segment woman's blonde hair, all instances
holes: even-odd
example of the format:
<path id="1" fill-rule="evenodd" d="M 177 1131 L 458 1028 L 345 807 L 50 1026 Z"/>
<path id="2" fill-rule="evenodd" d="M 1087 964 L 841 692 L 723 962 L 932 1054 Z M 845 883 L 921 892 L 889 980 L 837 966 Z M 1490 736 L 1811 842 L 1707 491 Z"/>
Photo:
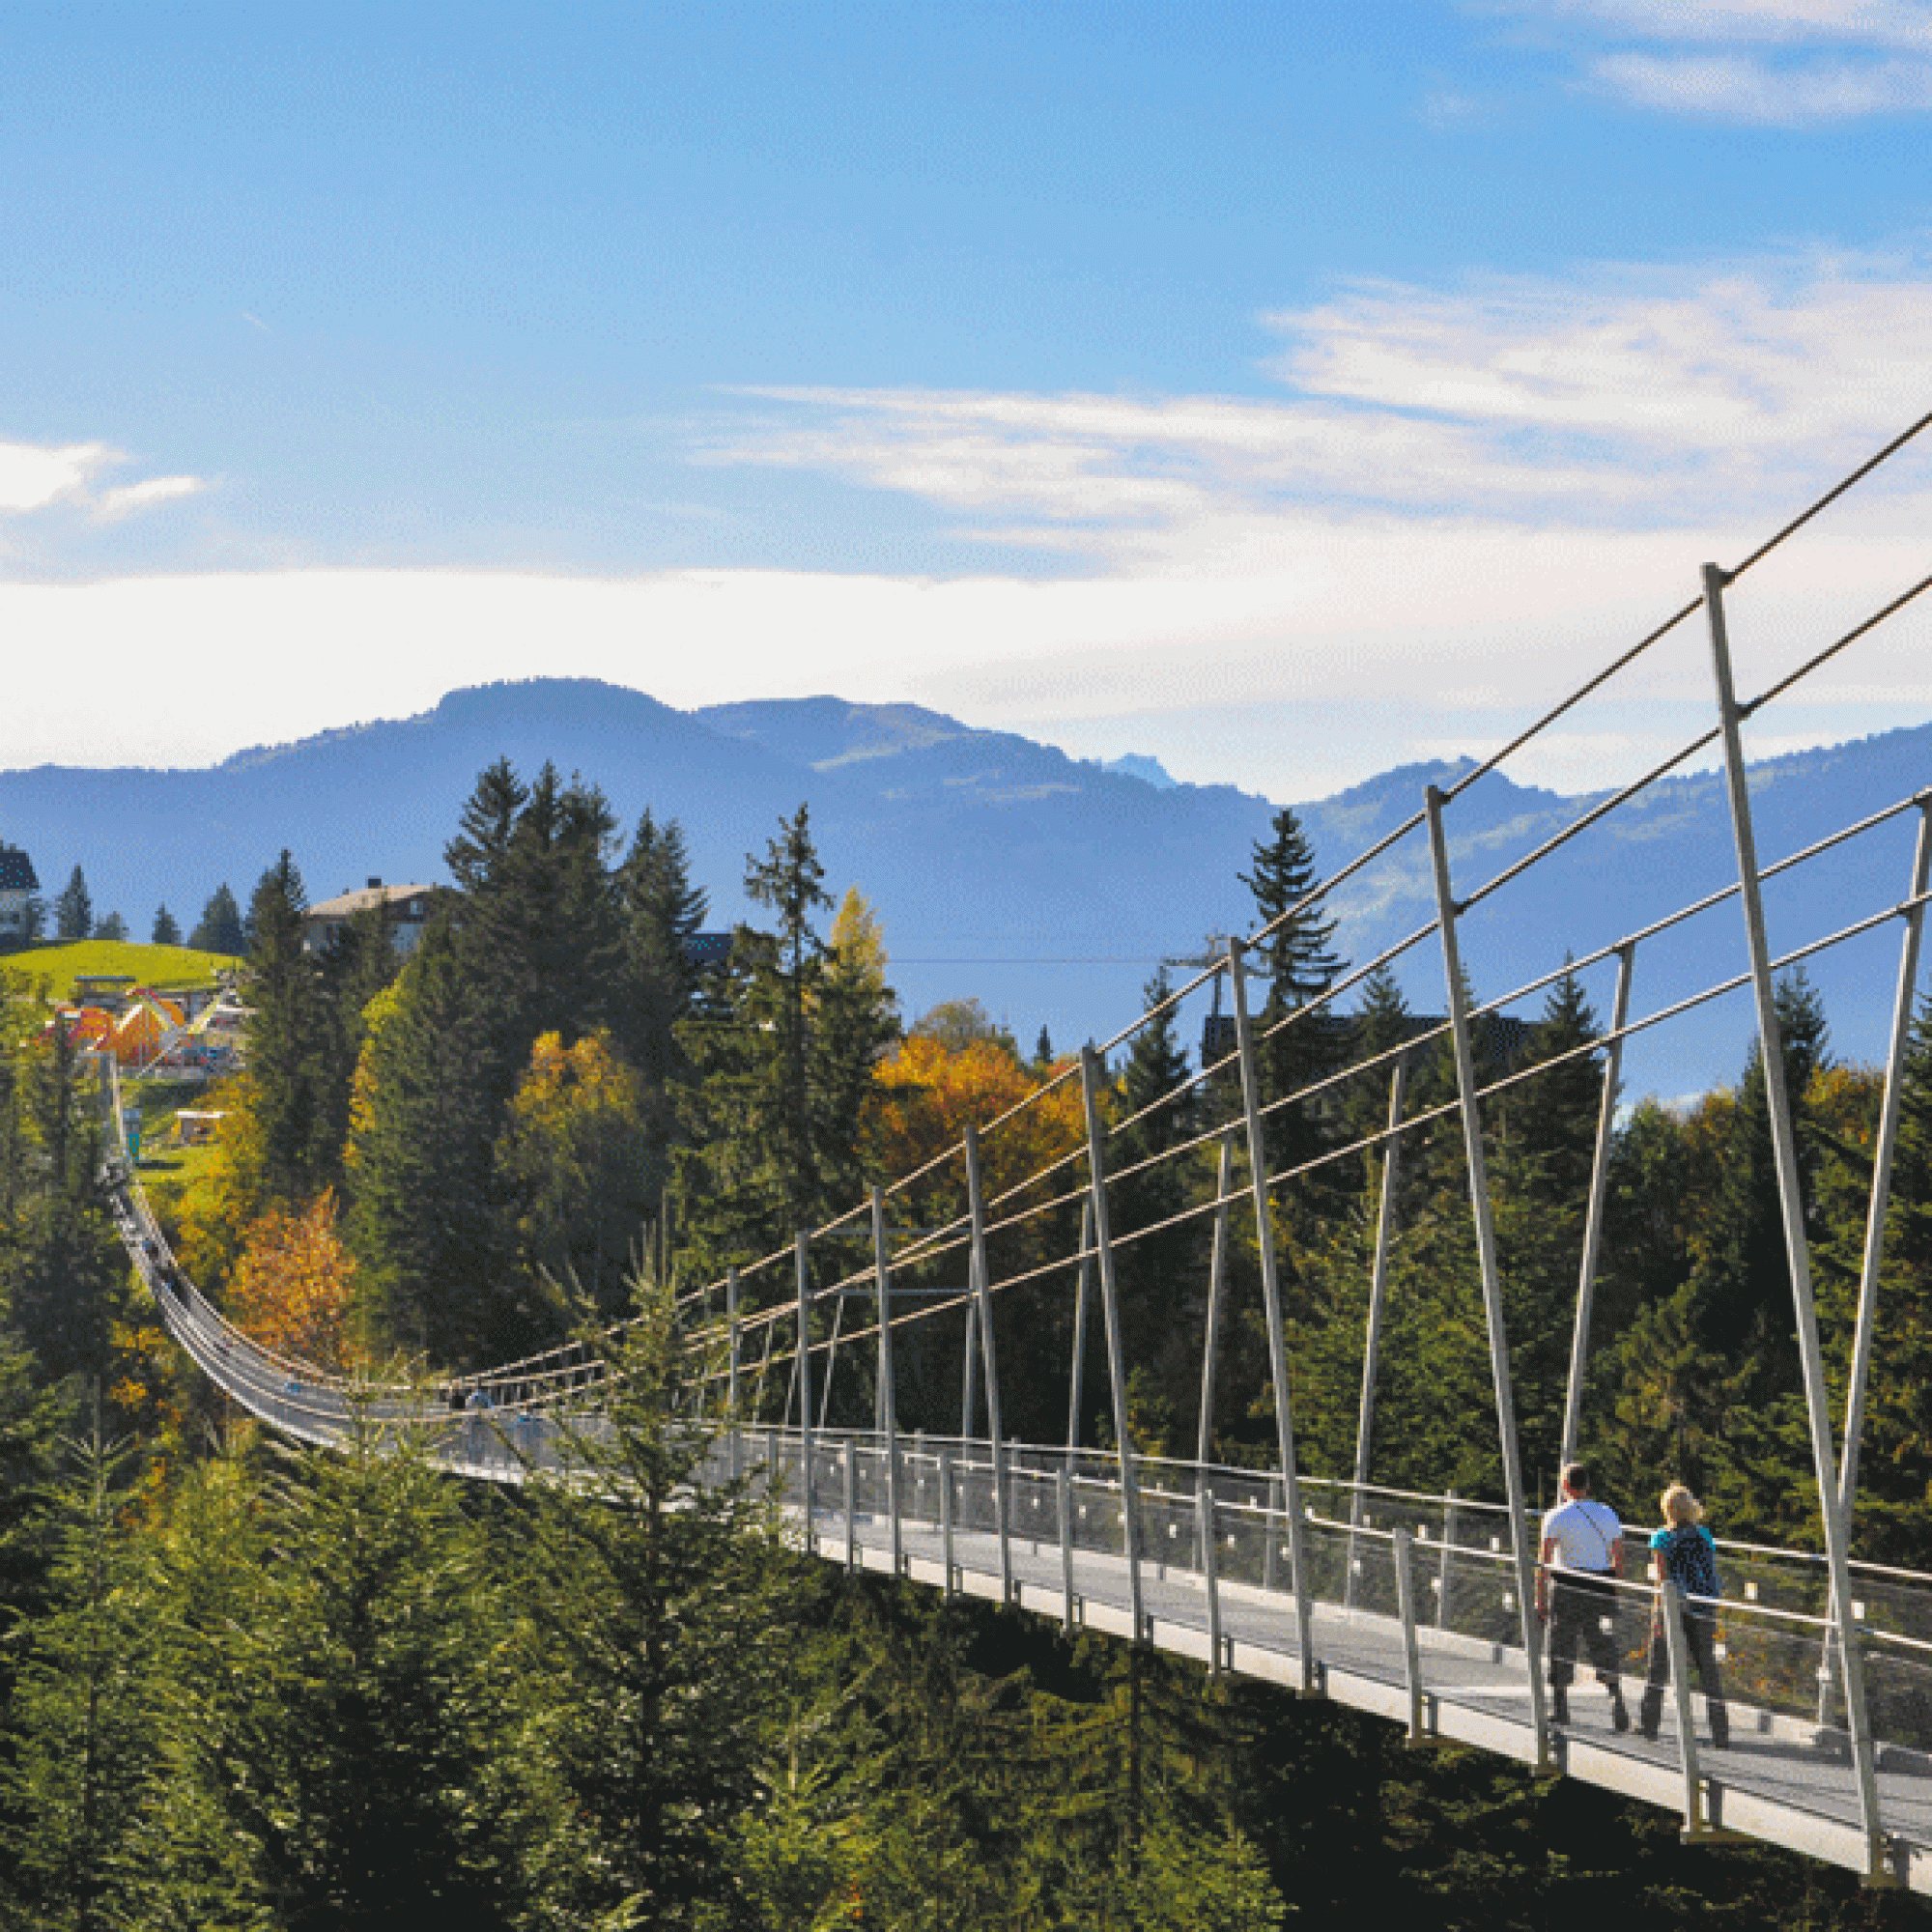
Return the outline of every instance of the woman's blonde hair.
<path id="1" fill-rule="evenodd" d="M 1687 1486 L 1677 1482 L 1664 1491 L 1661 1499 L 1662 1514 L 1668 1521 L 1680 1525 L 1695 1524 L 1703 1516 L 1703 1507 Z"/>

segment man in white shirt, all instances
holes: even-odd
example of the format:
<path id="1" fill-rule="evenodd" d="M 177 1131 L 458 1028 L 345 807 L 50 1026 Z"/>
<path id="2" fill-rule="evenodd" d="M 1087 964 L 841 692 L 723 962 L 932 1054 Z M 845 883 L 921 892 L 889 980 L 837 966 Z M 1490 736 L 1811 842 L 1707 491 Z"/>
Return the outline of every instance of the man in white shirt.
<path id="1" fill-rule="evenodd" d="M 1622 1527 L 1613 1510 L 1590 1498 L 1591 1473 L 1583 1463 L 1567 1464 L 1560 1478 L 1561 1502 L 1544 1518 L 1537 1585 L 1537 1609 L 1548 1622 L 1549 1677 L 1553 1722 L 1569 1723 L 1568 1692 L 1579 1639 L 1609 1694 L 1612 1726 L 1619 1733 L 1629 1728 L 1629 1715 L 1621 1693 L 1621 1657 L 1615 1634 L 1616 1593 L 1613 1584 L 1622 1573 Z"/>

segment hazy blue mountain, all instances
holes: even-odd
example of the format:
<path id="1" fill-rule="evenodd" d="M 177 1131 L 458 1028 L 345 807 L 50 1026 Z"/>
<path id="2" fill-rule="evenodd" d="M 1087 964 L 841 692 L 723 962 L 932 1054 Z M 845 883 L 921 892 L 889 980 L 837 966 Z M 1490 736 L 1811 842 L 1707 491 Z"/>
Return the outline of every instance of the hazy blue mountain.
<path id="1" fill-rule="evenodd" d="M 1126 753 L 1115 758 L 1100 761 L 1100 768 L 1105 771 L 1139 779 L 1160 789 L 1173 788 L 1177 783 L 1157 758 L 1142 753 Z"/>
<path id="2" fill-rule="evenodd" d="M 377 875 L 393 882 L 441 879 L 441 850 L 480 769 L 503 754 L 529 775 L 547 758 L 602 785 L 628 833 L 644 808 L 681 819 L 719 926 L 741 917 L 744 861 L 806 800 L 834 892 L 855 882 L 882 911 L 895 982 L 913 1013 L 943 998 L 975 993 L 1029 1042 L 1043 1022 L 1062 1045 L 1109 1037 L 1139 1010 L 1139 988 L 1161 957 L 1199 954 L 1206 934 L 1248 927 L 1252 904 L 1239 880 L 1274 807 L 1232 787 L 1164 783 L 910 705 L 863 706 L 830 696 L 677 711 L 639 693 L 583 680 L 539 680 L 453 692 L 429 713 L 242 753 L 209 770 L 92 770 L 53 767 L 0 773 L 0 835 L 28 849 L 43 879 L 83 865 L 96 908 L 120 910 L 141 935 L 163 900 L 186 928 L 223 879 L 243 898 L 285 843 L 318 900 Z M 1493 995 L 1723 885 L 1735 865 L 1719 780 L 1707 774 L 1667 781 L 1465 918 L 1465 953 L 1480 991 Z M 1932 781 L 1932 726 L 1770 761 L 1753 774 L 1765 862 Z M 1803 891 L 1776 882 L 1768 893 L 1775 947 L 1799 946 L 1904 893 L 1912 833 L 1903 818 L 1811 867 Z M 1448 808 L 1455 890 L 1463 898 L 1591 804 L 1488 776 Z M 1342 889 L 1340 951 L 1364 960 L 1434 917 L 1434 887 L 1425 837 L 1412 830 L 1380 866 Z M 1424 785 L 1453 786 L 1469 765 L 1406 767 L 1298 810 L 1330 870 L 1419 811 Z M 1634 1049 L 1632 1086 L 1678 1094 L 1737 1074 L 1750 1027 L 1749 1008 L 1736 996 Z M 1814 965 L 1842 1054 L 1876 1053 L 1895 976 L 1896 923 Z M 1742 964 L 1739 913 L 1730 902 L 1638 952 L 1636 1011 L 1643 1012 Z M 1417 1009 L 1440 1009 L 1441 955 L 1434 936 L 1406 954 L 1400 971 Z M 1601 1009 L 1608 1009 L 1610 973 L 1598 967 L 1588 980 Z"/>

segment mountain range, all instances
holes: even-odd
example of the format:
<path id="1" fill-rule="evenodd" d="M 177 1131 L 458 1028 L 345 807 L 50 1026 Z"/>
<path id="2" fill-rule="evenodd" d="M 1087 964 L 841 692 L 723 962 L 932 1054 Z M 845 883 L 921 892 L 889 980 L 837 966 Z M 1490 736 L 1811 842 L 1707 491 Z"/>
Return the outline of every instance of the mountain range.
<path id="1" fill-rule="evenodd" d="M 1254 905 L 1242 879 L 1276 806 L 1230 786 L 1175 783 L 1153 759 L 1130 756 L 1105 767 L 912 705 L 862 705 L 828 696 L 676 710 L 636 691 L 585 680 L 542 679 L 455 691 L 420 717 L 363 724 L 184 770 L 42 768 L 0 772 L 0 837 L 27 849 L 50 898 L 79 863 L 98 913 L 117 907 L 139 937 L 165 902 L 186 929 L 219 881 L 244 902 L 258 875 L 287 845 L 317 901 L 377 876 L 398 883 L 440 880 L 442 848 L 480 769 L 505 754 L 526 776 L 548 760 L 603 787 L 628 835 L 644 809 L 680 821 L 716 926 L 745 916 L 744 864 L 805 801 L 832 892 L 855 883 L 881 913 L 895 982 L 910 1016 L 946 998 L 977 996 L 1029 1046 L 1043 1024 L 1060 1046 L 1109 1037 L 1141 1010 L 1141 987 L 1162 958 L 1199 956 L 1208 935 L 1250 928 Z M 1719 776 L 1706 771 L 1664 781 L 1469 914 L 1463 923 L 1465 964 L 1480 993 L 1496 995 L 1724 885 L 1736 867 Z M 1932 783 L 1932 724 L 1769 760 L 1751 774 L 1764 864 Z M 1909 813 L 1767 889 L 1774 951 L 1805 944 L 1904 895 L 1913 836 Z M 1463 897 L 1592 804 L 1488 775 L 1456 799 L 1447 817 L 1457 893 Z M 1751 1029 L 1747 1000 L 1738 994 L 1632 1043 L 1631 1091 L 1681 1095 L 1737 1076 Z M 1434 917 L 1434 885 L 1426 838 L 1417 831 L 1336 895 L 1336 951 L 1365 960 Z M 1451 786 L 1471 768 L 1464 761 L 1398 768 L 1333 797 L 1295 804 L 1323 871 L 1332 871 L 1419 810 L 1425 785 Z M 1842 1056 L 1870 1058 L 1882 1049 L 1896 970 L 1896 921 L 1810 963 Z M 1741 919 L 1728 902 L 1638 951 L 1634 1012 L 1653 1010 L 1742 967 Z M 1441 953 L 1433 936 L 1404 956 L 1398 971 L 1417 1010 L 1441 1009 Z M 1599 1011 L 1608 1011 L 1611 968 L 1585 976 Z"/>

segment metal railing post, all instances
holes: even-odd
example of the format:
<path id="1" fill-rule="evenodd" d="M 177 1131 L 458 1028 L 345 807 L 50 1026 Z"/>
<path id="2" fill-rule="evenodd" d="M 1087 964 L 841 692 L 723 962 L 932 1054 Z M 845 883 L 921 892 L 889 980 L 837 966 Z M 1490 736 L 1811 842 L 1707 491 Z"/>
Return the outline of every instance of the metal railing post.
<path id="1" fill-rule="evenodd" d="M 1311 1577 L 1305 1562 L 1304 1530 L 1293 1433 L 1286 1337 L 1268 1196 L 1268 1170 L 1261 1110 L 1259 1070 L 1247 1001 L 1241 941 L 1231 938 L 1227 944 L 1230 991 L 1236 1029 L 1264 1313 L 1268 1340 L 1280 1474 L 1297 1633 L 1301 1692 L 1308 1695 L 1318 1689 L 1320 1678 L 1313 1648 Z"/>
<path id="2" fill-rule="evenodd" d="M 848 1434 L 842 1451 L 843 1467 L 842 1499 L 845 1521 L 846 1567 L 849 1573 L 859 1568 L 857 1519 L 857 1451 L 856 1438 Z"/>
<path id="3" fill-rule="evenodd" d="M 846 1291 L 840 1287 L 836 1293 L 835 1312 L 828 1350 L 828 1361 L 819 1400 L 818 1425 L 821 1431 L 829 1429 L 831 1400 L 838 1356 L 838 1349 L 842 1328 Z"/>
<path id="4" fill-rule="evenodd" d="M 944 1593 L 949 1598 L 954 1594 L 955 1567 L 953 1513 L 953 1474 L 952 1450 L 943 1445 L 938 1452 L 939 1511 L 943 1562 L 945 1575 Z"/>
<path id="5" fill-rule="evenodd" d="M 873 1187 L 871 1201 L 878 1321 L 877 1406 L 886 1454 L 886 1491 L 890 1522 L 892 1569 L 895 1577 L 903 1574 L 899 1448 L 897 1435 L 895 1379 L 892 1327 L 890 1267 L 882 1191 Z"/>
<path id="6" fill-rule="evenodd" d="M 1271 1477 L 1267 1479 L 1263 1519 L 1263 1587 L 1265 1592 L 1274 1592 L 1279 1586 L 1278 1560 L 1281 1536 L 1286 1532 L 1285 1520 L 1278 1524 L 1276 1520 L 1285 1518 L 1285 1504 L 1280 1477 Z"/>
<path id="7" fill-rule="evenodd" d="M 979 1330 L 980 1312 L 976 1291 L 969 1291 L 974 1296 L 966 1304 L 962 1378 L 961 1416 L 958 1438 L 963 1443 L 974 1438 L 978 1406 L 977 1379 L 980 1355 Z"/>
<path id="8" fill-rule="evenodd" d="M 1741 733 L 1743 711 L 1737 702 L 1722 595 L 1728 577 L 1719 566 L 1706 564 L 1703 579 L 1729 801 L 1758 1023 L 1759 1044 L 1776 1170 L 1814 1467 L 1831 1583 L 1833 1620 L 1838 1634 L 1849 1737 L 1867 1854 L 1866 1879 L 1875 1886 L 1892 1883 L 1878 1803 L 1874 1750 L 1865 1697 L 1863 1663 L 1852 1613 L 1846 1509 L 1841 1504 L 1828 1389 L 1822 1363 L 1790 1094 L 1787 1089 Z"/>
<path id="9" fill-rule="evenodd" d="M 1056 1487 L 1059 1521 L 1061 1561 L 1064 1592 L 1064 1625 L 1069 1631 L 1075 1626 L 1077 1606 L 1074 1578 L 1072 1476 L 1064 1464 L 1058 1472 Z"/>
<path id="10" fill-rule="evenodd" d="M 1230 1239 L 1230 1212 L 1233 1190 L 1235 1129 L 1224 1134 L 1219 1148 L 1216 1204 L 1211 1243 L 1209 1278 L 1204 1331 L 1201 1394 L 1197 1432 L 1197 1491 L 1207 1494 L 1216 1417 L 1215 1387 L 1220 1358 L 1222 1308 Z"/>
<path id="11" fill-rule="evenodd" d="M 1224 1653 L 1218 1570 L 1216 1499 L 1210 1488 L 1203 1491 L 1198 1499 L 1203 1557 L 1202 1568 L 1206 1594 L 1210 1675 L 1217 1677 L 1222 1674 Z"/>
<path id="12" fill-rule="evenodd" d="M 814 1479 L 810 1341 L 810 1294 L 809 1235 L 801 1230 L 795 1236 L 797 1320 L 798 1335 L 795 1382 L 799 1392 L 801 1484 L 804 1512 L 806 1553 L 810 1554 L 814 1548 Z"/>
<path id="13" fill-rule="evenodd" d="M 1425 1742 L 1423 1689 L 1411 1564 L 1412 1535 L 1408 1528 L 1397 1527 L 1392 1533 L 1392 1554 L 1399 1614 L 1403 1634 L 1406 1681 L 1409 1709 L 1407 1742 L 1412 1746 Z"/>
<path id="14" fill-rule="evenodd" d="M 1358 1411 L 1358 1424 L 1350 1512 L 1350 1529 L 1344 1604 L 1353 1604 L 1356 1550 L 1355 1531 L 1362 1512 L 1362 1493 L 1368 1482 L 1371 1464 L 1379 1347 L 1399 1178 L 1401 1141 L 1399 1132 L 1406 1093 L 1408 1056 L 1398 1056 L 1391 1078 L 1388 1114 L 1369 1303 L 1365 1324 L 1364 1354 Z"/>
<path id="15" fill-rule="evenodd" d="M 1695 1737 L 1689 1671 L 1688 1646 L 1683 1626 L 1684 1600 L 1674 1579 L 1666 1577 L 1657 1592 L 1657 1614 L 1662 1618 L 1671 1677 L 1674 1708 L 1679 1727 L 1681 1767 L 1684 1786 L 1684 1838 L 1692 1839 L 1705 1835 L 1707 1828 L 1698 1749 Z"/>
<path id="16" fill-rule="evenodd" d="M 969 1124 L 965 1131 L 965 1151 L 972 1236 L 972 1267 L 984 1362 L 985 1392 L 994 1493 L 994 1509 L 1003 1600 L 1010 1604 L 1014 1593 L 1007 1472 L 989 1273 L 985 1243 L 984 1206 L 977 1128 Z"/>
<path id="17" fill-rule="evenodd" d="M 1501 1287 L 1489 1190 L 1466 995 L 1456 924 L 1460 909 L 1453 896 L 1440 790 L 1432 785 L 1426 790 L 1426 804 L 1469 1187 L 1483 1290 L 1490 1358 L 1509 1516 L 1519 1620 L 1524 1655 L 1531 1720 L 1541 1766 L 1551 1763 L 1551 1745 L 1541 1665 L 1541 1632 L 1535 1605 L 1535 1557 L 1529 1546 L 1529 1524 L 1520 1464 Z"/>
<path id="18" fill-rule="evenodd" d="M 1883 1103 L 1873 1156 L 1873 1181 L 1868 1212 L 1847 1406 L 1839 1494 L 1840 1512 L 1849 1531 L 1856 1500 L 1863 1414 L 1876 1313 L 1879 1276 L 1900 1113 L 1904 1065 L 1909 1047 L 1928 879 L 1932 871 L 1932 797 L 1922 800 L 1907 899 L 1901 910 L 1906 923 L 1895 996 Z"/>
<path id="19" fill-rule="evenodd" d="M 1449 1629 L 1448 1618 L 1451 1585 L 1451 1559 L 1458 1523 L 1458 1499 L 1456 1492 L 1451 1490 L 1445 1492 L 1442 1542 L 1437 1579 L 1437 1600 L 1435 1625 L 1438 1630 Z"/>
<path id="20" fill-rule="evenodd" d="M 1066 1443 L 1068 1469 L 1074 1465 L 1080 1446 L 1091 1281 L 1090 1266 L 1094 1247 L 1092 1200 L 1083 1201 L 1069 1383 L 1069 1403 Z"/>
<path id="21" fill-rule="evenodd" d="M 1623 1034 L 1628 1017 L 1635 947 L 1632 941 L 1617 948 L 1618 971 L 1604 1069 L 1604 1080 L 1587 1202 L 1583 1250 L 1580 1264 L 1559 1463 L 1565 1465 L 1577 1458 L 1584 1378 L 1587 1366 L 1594 1293 L 1600 1257 L 1620 1080 Z"/>
<path id="22" fill-rule="evenodd" d="M 1099 1068 L 1095 1051 L 1089 1045 L 1082 1047 L 1082 1080 L 1090 1172 L 1090 1194 L 1108 1354 L 1111 1403 L 1117 1445 L 1122 1511 L 1123 1551 L 1128 1571 L 1133 1642 L 1143 1642 L 1146 1633 L 1140 1544 L 1140 1515 L 1126 1395 L 1126 1375 L 1111 1243 L 1109 1208 L 1106 1193 L 1104 1137 L 1099 1112 Z"/>

